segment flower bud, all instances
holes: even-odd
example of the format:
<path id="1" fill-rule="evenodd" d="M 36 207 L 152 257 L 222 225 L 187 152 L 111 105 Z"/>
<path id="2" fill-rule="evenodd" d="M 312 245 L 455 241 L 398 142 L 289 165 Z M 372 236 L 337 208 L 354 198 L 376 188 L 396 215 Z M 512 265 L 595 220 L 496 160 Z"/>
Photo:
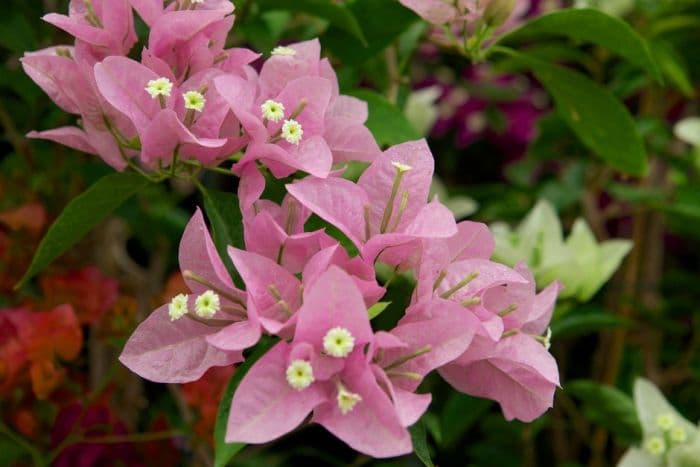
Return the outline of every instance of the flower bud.
<path id="1" fill-rule="evenodd" d="M 516 0 L 491 0 L 484 11 L 483 18 L 484 22 L 490 27 L 496 28 L 504 24 L 514 10 L 516 4 Z"/>

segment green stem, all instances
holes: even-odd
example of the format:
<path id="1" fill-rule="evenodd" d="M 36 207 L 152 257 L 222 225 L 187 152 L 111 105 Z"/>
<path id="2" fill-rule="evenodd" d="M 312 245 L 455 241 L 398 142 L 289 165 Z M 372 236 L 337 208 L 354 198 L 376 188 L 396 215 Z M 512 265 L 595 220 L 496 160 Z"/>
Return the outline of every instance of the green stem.
<path id="1" fill-rule="evenodd" d="M 33 464 L 37 466 L 47 465 L 43 461 L 40 451 L 33 446 L 30 441 L 27 440 L 23 437 L 16 433 L 9 427 L 0 420 L 0 432 L 26 451 L 31 456 Z"/>

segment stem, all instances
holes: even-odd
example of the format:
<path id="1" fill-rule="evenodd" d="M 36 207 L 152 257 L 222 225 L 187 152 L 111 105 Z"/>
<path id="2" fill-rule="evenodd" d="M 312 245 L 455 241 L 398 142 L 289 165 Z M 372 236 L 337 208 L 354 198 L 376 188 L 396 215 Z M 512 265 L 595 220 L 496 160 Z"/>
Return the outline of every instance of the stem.
<path id="1" fill-rule="evenodd" d="M 427 353 L 431 351 L 432 347 L 430 344 L 425 346 L 418 349 L 414 352 L 408 355 L 399 358 L 390 363 L 390 364 L 383 369 L 387 372 L 409 361 Z"/>
<path id="2" fill-rule="evenodd" d="M 28 440 L 16 433 L 9 427 L 0 420 L 0 432 L 26 451 L 31 456 L 33 464 L 36 466 L 40 466 L 45 465 L 42 459 L 41 453 Z"/>
<path id="3" fill-rule="evenodd" d="M 458 283 L 440 295 L 441 298 L 446 299 L 448 298 L 461 289 L 467 285 L 478 276 L 478 272 L 473 272 L 463 279 Z"/>
<path id="4" fill-rule="evenodd" d="M 390 196 L 384 211 L 380 227 L 380 233 L 385 233 L 393 213 L 394 205 L 396 197 L 398 193 L 403 175 L 406 172 L 397 168 L 397 172 L 393 183 Z"/>

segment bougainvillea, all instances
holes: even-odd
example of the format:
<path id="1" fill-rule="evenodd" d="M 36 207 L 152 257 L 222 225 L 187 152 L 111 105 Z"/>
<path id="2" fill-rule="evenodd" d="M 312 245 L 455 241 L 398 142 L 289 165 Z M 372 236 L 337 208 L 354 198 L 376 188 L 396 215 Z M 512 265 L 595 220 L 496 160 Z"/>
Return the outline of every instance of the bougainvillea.
<path id="1" fill-rule="evenodd" d="M 153 178 L 168 174 L 186 176 L 196 167 L 220 165 L 237 153 L 232 171 L 240 177 L 239 193 L 246 251 L 229 245 L 228 254 L 245 287 L 236 288 L 198 210 L 190 221 L 180 244 L 180 267 L 191 294 L 177 294 L 137 328 L 121 354 L 121 362 L 140 375 L 153 381 L 182 383 L 198 380 L 208 368 L 241 363 L 244 350 L 254 346 L 264 333 L 281 340 L 250 368 L 232 399 L 226 442 L 265 443 L 286 434 L 313 413 L 312 419 L 357 450 L 376 457 L 396 456 L 413 451 L 408 430 L 424 413 L 432 396 L 415 392 L 424 376 L 436 369 L 458 390 L 499 401 L 507 417 L 530 421 L 550 407 L 559 375 L 545 334 L 558 288 L 555 284 L 536 296 L 532 276 L 524 264 L 512 269 L 488 261 L 495 242 L 484 224 L 457 224 L 451 212 L 437 199 L 427 199 L 433 174 L 433 158 L 425 141 L 406 142 L 382 152 L 366 126 L 367 106 L 361 100 L 339 94 L 337 78 L 328 60 L 321 58 L 318 40 L 276 47 L 258 70 L 249 65 L 261 59 L 252 49 L 225 49 L 224 39 L 235 21 L 228 1 L 173 2 L 164 9 L 159 1 L 133 1 L 133 6 L 151 29 L 138 61 L 127 57 L 136 41 L 130 4 L 73 1 L 68 16 L 49 14 L 46 20 L 75 36 L 75 44 L 26 54 L 23 68 L 64 110 L 80 116 L 80 126 L 59 128 L 32 134 L 96 154 L 119 171 L 130 166 Z M 374 264 L 381 262 L 399 271 L 415 270 L 418 280 L 408 308 L 392 330 L 373 330 L 368 310 L 385 295 L 375 276 Z M 261 169 L 280 179 L 300 172 L 307 175 L 287 184 L 288 193 L 281 205 L 261 198 L 266 184 Z M 322 230 L 305 231 L 305 220 L 313 213 L 348 237 L 358 255 Z M 344 165 L 351 160 L 370 163 L 357 183 L 343 177 Z M 49 290 L 65 277 L 42 282 Z"/>

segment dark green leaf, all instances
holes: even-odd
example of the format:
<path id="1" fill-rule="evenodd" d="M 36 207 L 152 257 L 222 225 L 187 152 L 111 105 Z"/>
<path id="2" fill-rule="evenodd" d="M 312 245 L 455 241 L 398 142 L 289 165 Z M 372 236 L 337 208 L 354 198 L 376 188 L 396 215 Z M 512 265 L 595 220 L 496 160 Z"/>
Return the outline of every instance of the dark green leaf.
<path id="1" fill-rule="evenodd" d="M 257 0 L 256 3 L 262 10 L 271 10 L 280 9 L 295 12 L 302 12 L 325 19 L 332 25 L 349 34 L 362 44 L 366 44 L 364 34 L 353 14 L 346 6 L 335 3 L 331 0 Z"/>
<path id="2" fill-rule="evenodd" d="M 55 259 L 79 241 L 100 222 L 124 202 L 148 184 L 148 180 L 140 175 L 130 172 L 123 172 L 108 175 L 100 179 L 83 193 L 70 202 L 49 229 L 38 248 L 30 266 L 16 287 L 19 288 Z"/>
<path id="3" fill-rule="evenodd" d="M 687 65 L 682 57 L 668 41 L 657 40 L 650 43 L 651 49 L 655 57 L 661 71 L 668 80 L 671 83 L 687 97 L 693 97 L 695 93 L 693 84 L 689 76 Z"/>
<path id="4" fill-rule="evenodd" d="M 395 0 L 358 0 L 349 4 L 348 8 L 352 13 L 361 27 L 367 44 L 364 44 L 346 31 L 336 27 L 330 28 L 321 38 L 322 42 L 331 52 L 345 63 L 354 66 L 360 65 L 379 53 L 396 39 L 413 24 L 418 21 L 418 17 L 412 12 Z"/>
<path id="5" fill-rule="evenodd" d="M 245 447 L 245 444 L 239 443 L 226 443 L 225 438 L 229 413 L 234 393 L 247 372 L 255 362 L 259 359 L 272 347 L 275 342 L 273 339 L 262 339 L 254 349 L 252 355 L 246 357 L 245 361 L 236 370 L 228 384 L 219 405 L 216 418 L 214 434 L 215 446 L 215 454 L 214 467 L 225 467 L 235 455 Z"/>
<path id="6" fill-rule="evenodd" d="M 507 49 L 501 48 L 497 50 L 515 57 L 529 67 L 540 82 L 552 96 L 561 116 L 584 144 L 612 167 L 629 174 L 640 176 L 645 174 L 647 169 L 647 161 L 645 148 L 634 121 L 627 108 L 604 88 L 578 72 L 559 66 L 550 64 L 536 58 Z"/>
<path id="7" fill-rule="evenodd" d="M 400 109 L 383 96 L 373 91 L 364 89 L 350 92 L 350 94 L 367 102 L 369 110 L 369 117 L 366 124 L 377 140 L 380 145 L 392 145 L 420 138 L 420 136 L 406 118 Z"/>
<path id="8" fill-rule="evenodd" d="M 19 12 L 8 9 L 4 15 L 0 19 L 0 46 L 16 53 L 22 53 L 28 50 L 33 50 L 36 46 L 36 40 L 34 36 L 34 29 L 29 23 L 25 17 Z"/>
<path id="9" fill-rule="evenodd" d="M 237 196 L 232 193 L 207 189 L 200 185 L 204 203 L 204 208 L 211 225 L 213 239 L 219 254 L 236 284 L 240 288 L 244 287 L 242 280 L 235 269 L 227 252 L 228 246 L 242 248 L 244 244 L 243 237 L 243 223 Z"/>
<path id="10" fill-rule="evenodd" d="M 593 422 L 602 426 L 626 442 L 635 443 L 640 440 L 642 432 L 633 401 L 631 397 L 614 387 L 587 380 L 579 380 L 568 383 L 564 390 L 583 402 L 584 415 Z"/>
<path id="11" fill-rule="evenodd" d="M 412 440 L 414 451 L 416 455 L 426 467 L 435 467 L 431 459 L 427 441 L 427 434 L 423 420 L 420 420 L 409 428 Z"/>
<path id="12" fill-rule="evenodd" d="M 442 424 L 441 431 L 443 435 L 443 446 L 448 449 L 456 445 L 465 435 L 468 431 L 488 410 L 492 404 L 489 400 L 469 396 L 455 391 L 452 391 L 441 413 L 440 419 Z"/>
<path id="13" fill-rule="evenodd" d="M 538 17 L 499 39 L 499 43 L 510 43 L 521 40 L 529 40 L 539 38 L 543 36 L 564 36 L 572 39 L 596 44 L 607 48 L 623 57 L 632 63 L 644 68 L 655 77 L 659 78 L 660 74 L 646 41 L 641 37 L 624 21 L 606 14 L 599 10 L 593 9 L 564 9 Z"/>

